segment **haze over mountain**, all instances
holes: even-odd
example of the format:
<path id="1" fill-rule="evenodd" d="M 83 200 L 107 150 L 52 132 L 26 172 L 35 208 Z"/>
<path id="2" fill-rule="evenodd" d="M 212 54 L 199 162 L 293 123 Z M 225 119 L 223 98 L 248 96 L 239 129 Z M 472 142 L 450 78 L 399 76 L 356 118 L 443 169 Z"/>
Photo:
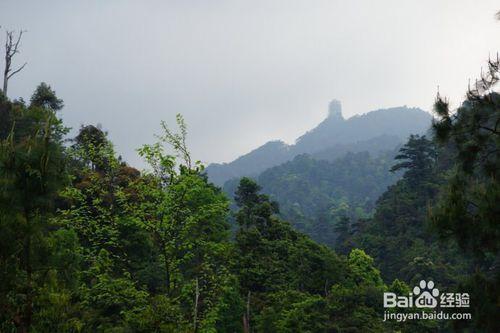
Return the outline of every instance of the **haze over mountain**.
<path id="1" fill-rule="evenodd" d="M 318 159 L 332 160 L 342 156 L 349 152 L 369 151 L 373 156 L 383 151 L 391 150 L 406 140 L 410 134 L 420 134 L 427 131 L 431 123 L 431 115 L 419 108 L 409 108 L 405 106 L 375 110 L 362 115 L 357 115 L 347 119 L 343 118 L 341 103 L 334 99 L 329 105 L 328 117 L 316 127 L 298 138 L 294 145 L 288 145 L 282 141 L 271 141 L 229 163 L 211 164 L 205 169 L 211 181 L 218 185 L 222 185 L 229 179 L 245 176 L 254 176 L 271 167 L 276 166 L 292 159 L 297 155 L 307 153 Z"/>

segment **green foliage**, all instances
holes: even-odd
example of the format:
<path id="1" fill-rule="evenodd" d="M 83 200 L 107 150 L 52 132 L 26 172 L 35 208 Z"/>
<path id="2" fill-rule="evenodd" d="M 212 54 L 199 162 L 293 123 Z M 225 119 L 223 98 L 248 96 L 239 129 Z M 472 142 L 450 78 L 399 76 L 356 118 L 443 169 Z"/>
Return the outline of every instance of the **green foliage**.
<path id="1" fill-rule="evenodd" d="M 392 170 L 406 169 L 402 179 L 392 186 L 379 198 L 373 218 L 355 221 L 345 221 L 337 226 L 343 242 L 339 244 L 339 251 L 345 251 L 350 247 L 361 247 L 374 257 L 377 265 L 381 270 L 383 276 L 386 281 L 391 281 L 398 278 L 410 283 L 414 283 L 423 279 L 432 278 L 448 285 L 456 285 L 459 280 L 458 275 L 463 274 L 467 268 L 466 261 L 458 257 L 456 246 L 450 243 L 439 243 L 437 238 L 429 227 L 427 219 L 429 205 L 436 200 L 439 192 L 439 185 L 445 182 L 443 171 L 446 152 L 438 153 L 432 142 L 423 137 L 411 136 L 407 144 L 401 148 L 400 154 L 395 158 L 399 161 Z"/>
<path id="2" fill-rule="evenodd" d="M 268 297 L 268 304 L 256 318 L 257 326 L 256 331 L 261 332 L 279 332 L 283 333 L 294 332 L 325 332 L 328 326 L 328 316 L 326 299 L 319 295 L 314 295 L 293 290 L 286 290 L 270 294 Z"/>
<path id="3" fill-rule="evenodd" d="M 75 241 L 71 234 L 65 234 L 57 231 L 58 226 L 52 223 L 51 218 L 54 214 L 57 193 L 67 181 L 66 167 L 62 137 L 66 131 L 52 109 L 43 106 L 33 105 L 28 107 L 20 103 L 14 105 L 5 99 L 0 109 L 7 112 L 14 112 L 9 119 L 10 133 L 0 141 L 0 286 L 0 329 L 4 331 L 29 329 L 32 324 L 37 308 L 45 306 L 42 299 L 46 297 L 45 292 L 57 277 L 67 277 L 72 274 L 72 266 L 63 266 L 64 260 L 68 257 L 59 245 L 53 245 L 57 241 L 66 242 L 70 249 Z M 59 296 L 64 299 L 65 290 L 60 290 Z"/>
<path id="4" fill-rule="evenodd" d="M 381 278 L 379 270 L 373 266 L 373 259 L 367 255 L 363 250 L 357 249 L 353 249 L 349 255 L 348 260 L 348 268 L 353 276 L 353 282 L 358 286 L 372 286 L 376 288 L 380 288 L 383 286 L 383 282 Z"/>
<path id="5" fill-rule="evenodd" d="M 332 162 L 314 159 L 307 155 L 300 155 L 291 161 L 263 172 L 257 179 L 257 183 L 262 185 L 263 191 L 274 201 L 279 203 L 281 217 L 288 221 L 298 230 L 307 234 L 317 241 L 333 248 L 337 243 L 339 235 L 336 231 L 336 224 L 343 219 L 348 218 L 353 221 L 362 218 L 366 218 L 372 215 L 376 199 L 392 184 L 400 177 L 399 173 L 394 174 L 389 171 L 392 160 L 393 153 L 388 152 L 375 158 L 365 153 L 349 153 L 345 156 Z M 236 189 L 236 179 L 225 184 L 225 192 L 232 195 Z"/>
<path id="6" fill-rule="evenodd" d="M 435 111 L 439 118 L 434 124 L 433 128 L 439 143 L 453 148 L 453 159 L 454 163 L 449 180 L 442 192 L 438 202 L 431 211 L 431 219 L 437 231 L 442 238 L 456 241 L 465 253 L 474 258 L 475 273 L 464 282 L 465 286 L 473 290 L 471 298 L 474 305 L 475 328 L 493 332 L 500 329 L 499 323 L 495 316 L 499 309 L 500 271 L 498 267 L 500 243 L 500 183 L 499 179 L 500 161 L 500 95 L 494 89 L 499 80 L 500 60 L 489 60 L 488 70 L 467 93 L 466 99 L 454 113 L 450 110 L 448 102 L 438 95 L 435 105 Z"/>
<path id="7" fill-rule="evenodd" d="M 382 295 L 385 286 L 378 271 L 373 265 L 373 260 L 361 250 L 353 250 L 347 261 L 337 256 L 334 252 L 292 229 L 289 224 L 278 219 L 276 207 L 267 196 L 259 193 L 259 185 L 247 178 L 243 178 L 236 192 L 236 199 L 240 207 L 235 217 L 240 226 L 236 236 L 236 253 L 238 260 L 234 265 L 241 284 L 242 298 L 247 297 L 247 305 L 250 315 L 249 326 L 254 327 L 256 332 L 274 331 L 279 332 L 325 332 L 329 330 L 343 330 L 352 326 L 362 331 L 366 330 L 376 332 L 383 329 L 384 325 L 380 322 Z M 356 315 L 353 322 L 352 313 Z"/>
<path id="8" fill-rule="evenodd" d="M 407 143 L 401 148 L 399 154 L 394 158 L 401 161 L 392 167 L 390 171 L 393 172 L 403 169 L 408 171 L 403 175 L 408 181 L 410 185 L 419 185 L 417 184 L 430 180 L 428 179 L 432 174 L 432 169 L 437 156 L 437 153 L 433 145 L 425 136 L 411 135 Z"/>
<path id="9" fill-rule="evenodd" d="M 221 310 L 234 304 L 226 304 L 227 289 L 229 285 L 234 285 L 235 281 L 230 275 L 227 264 L 231 250 L 229 239 L 229 226 L 227 221 L 228 209 L 228 201 L 221 191 L 210 184 L 200 175 L 201 167 L 192 168 L 189 154 L 185 145 L 186 128 L 181 117 L 177 117 L 181 133 L 177 134 L 171 132 L 163 124 L 166 134 L 160 137 L 161 141 L 170 143 L 184 162 L 177 169 L 175 156 L 165 156 L 162 143 L 143 147 L 139 152 L 151 165 L 154 178 L 158 179 L 145 195 L 153 199 L 154 205 L 146 206 L 142 220 L 146 229 L 152 234 L 160 254 L 160 261 L 163 265 L 165 293 L 172 297 L 178 297 L 183 306 L 194 309 L 196 313 L 192 319 L 196 329 L 207 332 L 215 329 L 219 321 L 224 315 Z M 193 303 L 193 299 L 198 299 L 198 303 Z"/>
<path id="10" fill-rule="evenodd" d="M 116 330 L 121 326 L 125 326 L 126 320 L 130 317 L 141 313 L 147 305 L 147 299 L 148 293 L 137 289 L 129 274 L 126 273 L 119 277 L 116 277 L 112 270 L 113 266 L 111 257 L 106 250 L 101 250 L 98 255 L 93 264 L 85 274 L 89 282 L 88 284 L 83 284 L 80 291 L 82 302 L 82 307 L 86 310 L 84 316 L 85 329 L 91 331 L 105 331 Z"/>
<path id="11" fill-rule="evenodd" d="M 382 294 L 386 287 L 381 278 L 380 273 L 373 265 L 373 259 L 367 255 L 361 250 L 355 249 L 348 255 L 347 266 L 348 273 L 346 280 L 342 283 L 333 285 L 327 297 L 331 316 L 337 319 L 334 323 L 335 330 L 349 332 L 353 331 L 374 332 L 384 331 L 382 323 L 379 318 L 381 318 L 383 309 L 382 304 Z"/>
<path id="12" fill-rule="evenodd" d="M 62 109 L 64 105 L 63 101 L 57 97 L 54 90 L 52 90 L 50 86 L 43 82 L 36 88 L 36 89 L 32 96 L 30 100 L 30 106 L 33 107 L 48 109 L 52 111 L 58 111 Z"/>
<path id="13" fill-rule="evenodd" d="M 89 169 L 91 169 L 86 171 L 97 171 L 103 174 L 109 173 L 112 169 L 117 167 L 118 161 L 115 156 L 113 146 L 106 137 L 106 133 L 99 128 L 92 125 L 81 126 L 79 133 L 76 137 L 69 153 L 72 155 L 75 164 L 75 167 Z"/>

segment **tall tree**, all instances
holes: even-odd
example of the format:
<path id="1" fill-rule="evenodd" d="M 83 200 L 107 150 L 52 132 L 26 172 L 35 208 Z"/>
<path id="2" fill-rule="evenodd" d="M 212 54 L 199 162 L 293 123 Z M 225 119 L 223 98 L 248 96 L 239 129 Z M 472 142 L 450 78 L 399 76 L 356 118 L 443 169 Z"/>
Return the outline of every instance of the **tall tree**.
<path id="1" fill-rule="evenodd" d="M 15 37 L 14 31 L 10 31 L 6 30 L 5 53 L 5 57 L 4 55 L 5 64 L 3 76 L 3 94 L 7 97 L 8 82 L 14 75 L 18 73 L 25 67 L 27 63 L 25 63 L 21 66 L 16 69 L 13 69 L 12 64 L 13 59 L 16 54 L 20 53 L 19 48 L 22 37 L 25 31 L 21 30 L 18 33 Z"/>
<path id="2" fill-rule="evenodd" d="M 432 174 L 433 169 L 437 156 L 437 152 L 433 143 L 424 136 L 415 135 L 411 135 L 408 141 L 400 150 L 398 155 L 396 155 L 395 160 L 400 161 L 391 168 L 390 172 L 395 172 L 399 170 L 407 170 L 403 177 L 406 179 L 413 185 L 427 181 Z"/>
<path id="3" fill-rule="evenodd" d="M 153 185 L 146 194 L 152 202 L 143 206 L 145 228 L 151 232 L 160 251 L 164 269 L 164 291 L 170 298 L 180 300 L 181 304 L 192 309 L 186 320 L 190 321 L 194 332 L 215 330 L 219 331 L 240 330 L 240 321 L 231 317 L 241 304 L 237 295 L 236 279 L 229 271 L 230 254 L 232 247 L 229 241 L 229 225 L 227 220 L 229 211 L 229 201 L 219 189 L 210 184 L 202 174 L 203 168 L 199 162 L 193 164 L 186 143 L 186 126 L 182 117 L 178 114 L 177 121 L 180 133 L 173 132 L 163 123 L 164 134 L 159 137 L 160 143 L 144 146 L 138 151 L 150 165 L 154 178 Z M 168 145 L 173 149 L 175 155 L 169 155 L 164 152 Z"/>
<path id="4" fill-rule="evenodd" d="M 32 326 L 35 304 L 38 296 L 37 292 L 45 283 L 50 266 L 45 255 L 46 242 L 53 229 L 49 220 L 55 211 L 54 202 L 58 192 L 67 180 L 64 150 L 62 139 L 67 130 L 63 126 L 53 110 L 42 106 L 19 107 L 16 121 L 12 121 L 10 134 L 0 142 L 0 222 L 1 247 L 0 258 L 2 287 L 0 300 L 2 317 L 8 317 L 19 332 L 28 332 Z"/>
<path id="5" fill-rule="evenodd" d="M 475 256 L 475 274 L 468 279 L 467 287 L 473 290 L 471 303 L 475 311 L 475 323 L 478 328 L 492 332 L 500 330 L 499 322 L 495 318 L 499 308 L 500 286 L 500 179 L 500 95 L 495 89 L 500 77 L 500 60 L 489 60 L 488 69 L 467 93 L 466 99 L 455 112 L 450 109 L 448 101 L 438 95 L 434 108 L 439 118 L 434 124 L 434 129 L 437 140 L 442 144 L 451 147 L 455 153 L 454 158 L 455 165 L 448 183 L 439 202 L 433 208 L 431 218 L 441 237 L 456 240 L 465 252 Z"/>

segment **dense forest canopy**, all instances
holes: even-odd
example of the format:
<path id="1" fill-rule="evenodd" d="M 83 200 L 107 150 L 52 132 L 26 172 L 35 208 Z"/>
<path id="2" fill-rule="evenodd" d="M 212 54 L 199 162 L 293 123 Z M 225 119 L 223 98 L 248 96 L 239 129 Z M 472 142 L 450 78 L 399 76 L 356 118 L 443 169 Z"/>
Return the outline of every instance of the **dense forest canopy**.
<path id="1" fill-rule="evenodd" d="M 319 242 L 334 248 L 336 240 L 336 223 L 345 218 L 356 220 L 372 216 L 377 198 L 391 185 L 397 181 L 400 176 L 400 172 L 390 172 L 396 151 L 389 151 L 373 158 L 368 152 L 348 153 L 343 157 L 330 162 L 326 160 L 319 160 L 309 155 L 299 155 L 292 160 L 283 164 L 266 170 L 256 177 L 256 182 L 262 186 L 262 191 L 270 196 L 272 200 L 279 203 L 281 216 L 292 224 L 294 228 L 307 234 Z M 231 198 L 234 193 L 241 179 L 234 179 L 224 184 L 224 190 Z"/>

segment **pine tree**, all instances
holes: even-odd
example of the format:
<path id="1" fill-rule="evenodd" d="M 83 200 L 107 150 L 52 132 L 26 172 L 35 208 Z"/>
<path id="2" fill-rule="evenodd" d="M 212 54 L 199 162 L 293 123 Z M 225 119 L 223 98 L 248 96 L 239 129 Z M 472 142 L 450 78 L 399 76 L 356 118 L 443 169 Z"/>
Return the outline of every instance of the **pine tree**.
<path id="1" fill-rule="evenodd" d="M 454 157 L 455 165 L 448 183 L 443 192 L 442 198 L 433 208 L 430 216 L 442 239 L 455 239 L 466 253 L 475 257 L 476 272 L 468 280 L 465 287 L 473 290 L 471 303 L 475 309 L 475 327 L 492 332 L 500 330 L 499 321 L 494 318 L 498 310 L 498 298 L 500 294 L 500 223 L 500 183 L 499 179 L 500 161 L 500 95 L 494 89 L 500 78 L 500 59 L 488 61 L 488 70 L 467 93 L 466 99 L 454 113 L 450 110 L 448 101 L 438 95 L 434 108 L 439 118 L 433 125 L 437 141 L 451 148 L 456 153 Z"/>

